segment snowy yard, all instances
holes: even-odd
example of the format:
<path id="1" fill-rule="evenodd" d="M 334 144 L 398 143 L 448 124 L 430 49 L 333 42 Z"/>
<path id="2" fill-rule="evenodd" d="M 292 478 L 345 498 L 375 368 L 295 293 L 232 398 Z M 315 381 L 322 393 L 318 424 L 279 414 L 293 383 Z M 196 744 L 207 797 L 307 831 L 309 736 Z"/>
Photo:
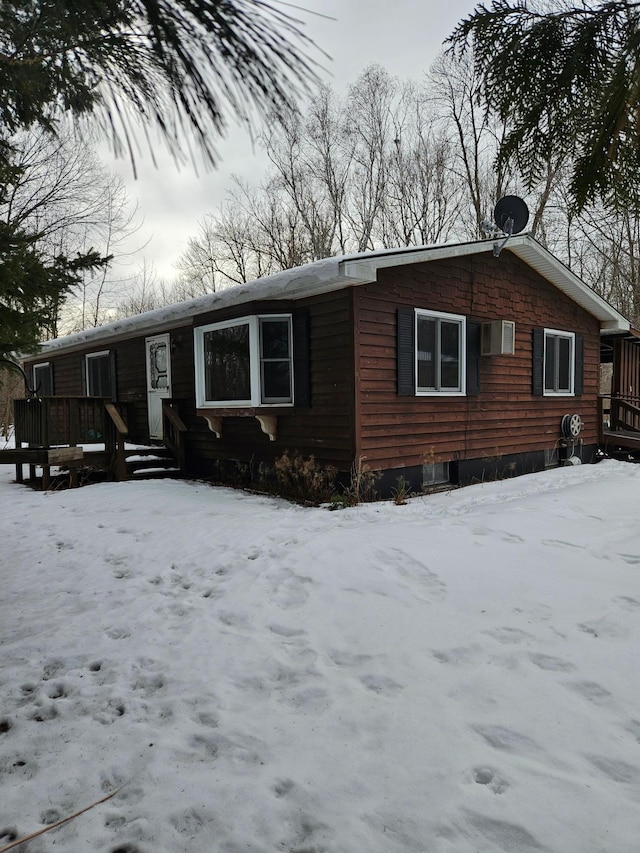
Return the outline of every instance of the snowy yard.
<path id="1" fill-rule="evenodd" d="M 112 799 L 23 847 L 25 853 L 192 853 L 502 853 L 636 853 L 640 844 L 640 465 L 604 461 L 416 499 L 403 508 L 385 502 L 332 513 L 201 484 L 168 481 L 106 484 L 42 494 L 12 483 L 13 467 L 0 468 L 0 847 L 119 789 Z"/>

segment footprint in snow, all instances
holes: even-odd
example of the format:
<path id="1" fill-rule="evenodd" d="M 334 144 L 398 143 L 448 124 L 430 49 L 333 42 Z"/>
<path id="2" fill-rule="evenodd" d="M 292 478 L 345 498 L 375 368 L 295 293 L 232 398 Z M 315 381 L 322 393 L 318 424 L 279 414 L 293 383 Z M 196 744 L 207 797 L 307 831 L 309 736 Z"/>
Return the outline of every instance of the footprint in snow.
<path id="1" fill-rule="evenodd" d="M 436 573 L 430 570 L 427 565 L 400 549 L 386 549 L 376 554 L 376 561 L 380 561 L 380 565 L 387 565 L 396 569 L 401 576 L 416 581 L 428 590 L 430 597 L 435 600 L 440 600 L 445 597 L 447 588 L 445 584 Z"/>
<path id="2" fill-rule="evenodd" d="M 298 638 L 306 635 L 306 632 L 302 629 L 291 628 L 275 624 L 273 624 L 268 626 L 269 630 L 273 633 L 284 638 L 289 639 Z"/>
<path id="3" fill-rule="evenodd" d="M 117 813 L 109 813 L 105 815 L 104 822 L 104 827 L 111 829 L 120 829 L 126 824 L 127 820 L 125 816 Z"/>
<path id="4" fill-rule="evenodd" d="M 497 819 L 465 809 L 468 820 L 472 827 L 492 845 L 497 848 L 504 851 L 518 851 L 518 853 L 535 853 L 543 848 L 536 838 L 520 825 Z"/>
<path id="5" fill-rule="evenodd" d="M 274 794 L 278 798 L 280 798 L 287 795 L 294 789 L 295 785 L 294 781 L 290 779 L 280 779 L 282 780 L 277 780 L 272 789 Z"/>
<path id="6" fill-rule="evenodd" d="M 492 747 L 495 749 L 509 753 L 515 753 L 530 754 L 535 752 L 539 752 L 539 748 L 535 742 L 526 736 L 506 727 L 497 725 L 477 725 L 470 727 L 476 732 Z"/>
<path id="7" fill-rule="evenodd" d="M 543 670 L 551 671 L 566 672 L 574 671 L 575 667 L 572 663 L 563 660 L 556 657 L 540 653 L 536 653 L 528 655 L 534 665 Z"/>
<path id="8" fill-rule="evenodd" d="M 623 728 L 633 736 L 638 744 L 640 744 L 640 721 L 633 719 Z"/>
<path id="9" fill-rule="evenodd" d="M 479 645 L 472 645 L 444 650 L 432 650 L 432 655 L 434 659 L 440 663 L 453 665 L 472 664 L 477 660 L 478 654 L 482 649 Z"/>
<path id="10" fill-rule="evenodd" d="M 54 700 L 68 697 L 70 694 L 70 689 L 64 682 L 58 682 L 54 683 L 51 683 L 47 688 L 45 692 L 50 699 Z"/>
<path id="11" fill-rule="evenodd" d="M 509 788 L 509 783 L 505 780 L 491 767 L 484 766 L 474 768 L 472 772 L 472 777 L 474 782 L 479 785 L 484 786 L 495 794 L 501 794 Z"/>
<path id="12" fill-rule="evenodd" d="M 622 595 L 612 598 L 612 603 L 616 604 L 626 610 L 633 611 L 637 610 L 640 606 L 640 600 L 629 596 Z"/>
<path id="13" fill-rule="evenodd" d="M 532 635 L 520 629 L 506 626 L 492 630 L 484 631 L 483 633 L 491 637 L 501 644 L 508 645 L 513 645 L 518 644 L 528 639 L 532 638 Z"/>
<path id="14" fill-rule="evenodd" d="M 616 555 L 624 562 L 630 565 L 640 565 L 640 555 L 632 554 L 621 553 Z"/>
<path id="15" fill-rule="evenodd" d="M 372 656 L 367 654 L 356 654 L 346 650 L 330 649 L 328 655 L 332 662 L 338 666 L 355 667 L 361 666 L 369 662 L 372 658 Z"/>
<path id="16" fill-rule="evenodd" d="M 49 825 L 57 822 L 62 817 L 62 813 L 58 810 L 54 808 L 50 808 L 43 812 L 40 816 L 40 823 L 44 825 Z"/>
<path id="17" fill-rule="evenodd" d="M 562 540 L 550 539 L 545 540 L 541 540 L 541 544 L 556 548 L 557 546 L 569 548 L 582 550 L 586 549 L 587 546 Z"/>
<path id="18" fill-rule="evenodd" d="M 120 567 L 125 565 L 128 561 L 128 555 L 118 554 L 113 554 L 111 553 L 104 556 L 104 562 L 111 566 Z"/>
<path id="19" fill-rule="evenodd" d="M 584 698 L 588 701 L 596 704 L 600 704 L 608 701 L 611 697 L 611 693 L 603 687 L 595 682 L 589 681 L 582 681 L 578 682 L 572 682 L 564 685 Z"/>
<path id="20" fill-rule="evenodd" d="M 359 680 L 367 689 L 377 694 L 389 697 L 393 696 L 405 688 L 392 679 L 381 675 L 363 675 Z"/>
<path id="21" fill-rule="evenodd" d="M 94 716 L 94 719 L 104 725 L 112 725 L 116 720 L 125 715 L 126 708 L 123 702 L 117 698 L 109 700 L 105 709 Z"/>
<path id="22" fill-rule="evenodd" d="M 55 706 L 53 704 L 47 705 L 38 706 L 31 714 L 30 719 L 38 723 L 47 722 L 53 720 L 57 717 L 59 712 Z"/>
<path id="23" fill-rule="evenodd" d="M 113 626 L 105 631 L 106 636 L 111 639 L 115 640 L 126 639 L 130 637 L 131 633 L 128 628 L 124 627 Z"/>
<path id="24" fill-rule="evenodd" d="M 146 698 L 151 696 L 165 686 L 165 679 L 162 674 L 156 673 L 151 673 L 147 674 L 141 674 L 136 677 L 132 684 L 132 689 L 139 692 Z"/>
<path id="25" fill-rule="evenodd" d="M 222 611 L 217 614 L 220 622 L 225 626 L 240 629 L 245 629 L 249 627 L 249 621 L 246 615 L 229 611 Z"/>
<path id="26" fill-rule="evenodd" d="M 169 821 L 179 834 L 192 838 L 200 832 L 206 824 L 214 822 L 215 818 L 214 814 L 200 807 L 192 807 L 170 817 Z"/>
<path id="27" fill-rule="evenodd" d="M 43 669 L 43 680 L 48 680 L 56 676 L 65 669 L 65 661 L 58 659 L 53 659 L 46 663 Z"/>
<path id="28" fill-rule="evenodd" d="M 280 701 L 296 710 L 301 710 L 307 713 L 319 713 L 327 710 L 330 706 L 331 702 L 326 691 L 321 688 L 312 687 L 294 691 L 283 696 Z"/>
<path id="29" fill-rule="evenodd" d="M 617 759 L 613 759 L 605 756 L 589 755 L 584 756 L 598 769 L 613 781 L 624 784 L 637 783 L 640 781 L 640 767 Z"/>
<path id="30" fill-rule="evenodd" d="M 612 638 L 620 638 L 625 639 L 628 635 L 628 631 L 623 627 L 617 624 L 612 624 L 607 622 L 607 616 L 601 619 L 590 622 L 578 623 L 577 627 L 581 632 L 589 634 L 597 638 L 603 637 Z"/>

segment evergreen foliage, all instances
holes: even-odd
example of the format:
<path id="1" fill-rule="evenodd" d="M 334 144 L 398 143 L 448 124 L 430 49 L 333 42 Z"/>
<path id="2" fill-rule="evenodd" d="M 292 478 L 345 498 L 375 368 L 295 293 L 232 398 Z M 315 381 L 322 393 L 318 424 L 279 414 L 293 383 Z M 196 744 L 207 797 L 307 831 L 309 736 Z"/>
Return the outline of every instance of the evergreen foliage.
<path id="1" fill-rule="evenodd" d="M 313 64 L 295 44 L 310 45 L 293 18 L 264 0 L 91 0 L 4 0 L 0 6 L 0 128 L 12 132 L 36 123 L 54 130 L 57 117 L 66 112 L 78 119 L 89 115 L 110 138 L 118 154 L 126 148 L 133 160 L 135 146 L 130 125 L 131 116 L 147 126 L 157 126 L 172 151 L 177 154 L 190 129 L 207 160 L 215 161 L 215 141 L 226 128 L 225 110 L 248 121 L 252 106 L 263 114 L 280 114 L 291 105 L 291 97 L 315 78 Z"/>
<path id="2" fill-rule="evenodd" d="M 513 159 L 531 186 L 542 175 L 546 163 L 571 151 L 573 161 L 571 196 L 576 211 L 600 200 L 609 208 L 640 207 L 640 189 L 637 179 L 640 163 L 640 4 L 626 0 L 570 4 L 558 0 L 551 4 L 538 0 L 493 0 L 490 6 L 481 5 L 457 27 L 449 40 L 453 53 L 463 53 L 472 45 L 480 97 L 510 128 L 499 153 L 502 161 Z"/>
<path id="3" fill-rule="evenodd" d="M 35 244 L 34 235 L 14 228 L 0 221 L 0 358 L 21 351 L 34 351 L 43 335 L 54 328 L 60 303 L 68 292 L 81 281 L 83 272 L 95 269 L 108 263 L 110 258 L 105 258 L 92 251 L 71 259 L 61 255 L 51 261 L 42 257 Z"/>
<path id="4" fill-rule="evenodd" d="M 135 169 L 133 124 L 157 128 L 174 156 L 180 156 L 193 135 L 206 161 L 215 162 L 215 143 L 225 128 L 226 110 L 249 123 L 251 110 L 276 115 L 291 106 L 291 97 L 314 79 L 313 65 L 294 44 L 309 45 L 293 18 L 262 0 L 91 0 L 2 0 L 0 7 L 0 356 L 33 348 L 44 332 L 52 329 L 60 303 L 86 272 L 110 262 L 91 250 L 74 258 L 45 255 L 36 226 L 12 223 L 8 214 L 11 188 L 16 178 L 16 157 L 10 141 L 18 131 L 38 127 L 55 134 L 61 119 L 69 115 L 80 132 L 88 121 L 109 139 L 116 154 L 127 152 Z"/>

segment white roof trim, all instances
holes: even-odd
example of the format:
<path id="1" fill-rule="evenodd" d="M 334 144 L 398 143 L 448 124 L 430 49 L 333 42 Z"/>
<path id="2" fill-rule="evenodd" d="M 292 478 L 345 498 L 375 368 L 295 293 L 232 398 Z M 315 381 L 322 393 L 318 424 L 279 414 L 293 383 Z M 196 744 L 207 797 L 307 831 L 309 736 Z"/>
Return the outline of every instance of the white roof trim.
<path id="1" fill-rule="evenodd" d="M 103 341 L 115 341 L 144 334 L 154 334 L 191 323 L 197 316 L 252 301 L 286 299 L 296 300 L 349 287 L 376 281 L 379 269 L 484 253 L 493 251 L 494 240 L 397 249 L 326 259 L 268 276 L 247 284 L 232 286 L 211 294 L 44 343 L 40 354 L 75 350 L 95 345 Z M 510 238 L 503 249 L 513 253 L 575 302 L 599 320 L 602 330 L 627 331 L 631 326 L 624 317 L 591 289 L 530 235 L 520 234 Z"/>

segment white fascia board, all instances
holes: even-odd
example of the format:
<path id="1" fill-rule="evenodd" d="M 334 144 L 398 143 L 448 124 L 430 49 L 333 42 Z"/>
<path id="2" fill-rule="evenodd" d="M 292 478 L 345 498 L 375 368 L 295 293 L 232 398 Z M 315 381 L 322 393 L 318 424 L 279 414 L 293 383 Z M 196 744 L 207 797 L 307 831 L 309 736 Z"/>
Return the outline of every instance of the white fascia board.
<path id="1" fill-rule="evenodd" d="M 502 251 L 510 251 L 598 320 L 602 329 L 626 331 L 631 327 L 629 321 L 587 285 L 529 234 L 511 236 Z M 404 250 L 377 255 L 344 260 L 341 265 L 346 275 L 363 283 L 376 281 L 378 269 L 479 254 L 493 251 L 496 241 L 492 239 L 459 244 L 452 244 Z"/>
<path id="2" fill-rule="evenodd" d="M 481 253 L 493 250 L 494 240 L 490 241 L 478 241 L 456 244 L 443 244 L 434 246 L 393 250 L 368 257 L 364 256 L 352 259 L 344 259 L 341 265 L 345 275 L 350 278 L 361 283 L 377 281 L 377 269 L 429 262 L 442 259 L 447 259 Z"/>
<path id="3" fill-rule="evenodd" d="M 588 286 L 556 257 L 529 235 L 519 235 L 511 238 L 505 247 L 505 251 L 510 251 L 534 269 L 573 301 L 599 320 L 602 329 L 628 331 L 630 327 L 629 321 L 606 301 Z"/>

